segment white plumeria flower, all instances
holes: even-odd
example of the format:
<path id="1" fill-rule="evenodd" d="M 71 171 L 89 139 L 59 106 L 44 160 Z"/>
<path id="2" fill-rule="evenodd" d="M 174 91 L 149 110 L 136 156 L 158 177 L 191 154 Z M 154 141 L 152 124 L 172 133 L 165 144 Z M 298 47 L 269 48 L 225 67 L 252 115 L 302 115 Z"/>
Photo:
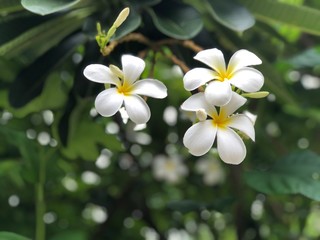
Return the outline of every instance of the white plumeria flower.
<path id="1" fill-rule="evenodd" d="M 97 112 L 103 116 L 108 117 L 113 115 L 120 109 L 123 103 L 130 119 L 137 124 L 142 124 L 147 122 L 150 118 L 150 110 L 143 98 L 138 95 L 156 98 L 165 98 L 167 95 L 167 89 L 163 83 L 154 79 L 147 79 L 137 80 L 145 68 L 145 62 L 141 59 L 137 57 L 129 55 L 123 55 L 121 59 L 122 65 L 122 71 L 114 65 L 110 65 L 110 68 L 100 64 L 92 64 L 87 66 L 84 70 L 84 76 L 94 82 L 116 85 L 114 87 L 108 88 L 100 93 L 96 98 L 95 105 Z"/>
<path id="2" fill-rule="evenodd" d="M 264 81 L 264 76 L 257 70 L 248 66 L 261 64 L 262 62 L 255 54 L 245 49 L 239 50 L 233 54 L 227 67 L 226 66 L 223 54 L 220 50 L 214 48 L 211 49 L 200 51 L 194 58 L 212 68 L 213 69 L 201 68 L 195 68 L 186 73 L 183 79 L 185 90 L 191 91 L 203 85 L 208 83 L 205 90 L 205 96 L 208 102 L 216 106 L 222 106 L 226 104 L 230 101 L 232 93 L 232 85 L 246 92 L 256 92 L 262 88 Z"/>
<path id="3" fill-rule="evenodd" d="M 168 157 L 163 155 L 159 155 L 157 156 L 156 156 L 153 162 L 153 172 L 156 179 L 162 180 L 166 181 L 170 183 L 177 183 L 183 176 L 187 175 L 188 171 L 187 167 L 183 164 L 182 160 L 177 156 L 172 156 Z"/>
<path id="4" fill-rule="evenodd" d="M 218 159 L 213 157 L 209 157 L 211 158 L 207 158 L 199 159 L 196 164 L 196 169 L 199 173 L 203 174 L 203 180 L 205 184 L 211 186 L 216 185 L 222 182 L 223 182 L 224 178 L 225 178 L 225 174 Z"/>
<path id="5" fill-rule="evenodd" d="M 204 93 L 198 93 L 190 97 L 182 104 L 181 109 L 188 111 L 197 111 L 200 109 L 204 109 L 209 117 L 208 119 L 197 123 L 190 127 L 186 132 L 183 139 L 184 144 L 192 155 L 199 156 L 206 154 L 211 148 L 217 136 L 217 148 L 220 158 L 225 162 L 231 164 L 238 164 L 242 162 L 246 155 L 246 148 L 242 140 L 236 132 L 232 128 L 239 130 L 245 134 L 254 141 L 255 139 L 255 133 L 252 121 L 248 117 L 243 114 L 232 115 L 235 111 L 246 102 L 246 99 L 234 92 L 233 91 L 231 100 L 226 105 L 222 106 L 218 112 L 215 107 L 207 102 Z"/>

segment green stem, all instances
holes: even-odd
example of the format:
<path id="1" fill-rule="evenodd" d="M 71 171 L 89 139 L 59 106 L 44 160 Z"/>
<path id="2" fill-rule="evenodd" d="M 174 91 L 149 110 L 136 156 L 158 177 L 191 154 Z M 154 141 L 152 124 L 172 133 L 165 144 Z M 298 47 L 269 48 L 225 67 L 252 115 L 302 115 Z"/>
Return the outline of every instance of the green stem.
<path id="1" fill-rule="evenodd" d="M 45 212 L 45 211 L 44 188 L 46 171 L 46 166 L 45 159 L 40 157 L 39 160 L 39 176 L 38 181 L 36 184 L 36 235 L 35 240 L 45 240 L 45 223 L 43 219 Z"/>

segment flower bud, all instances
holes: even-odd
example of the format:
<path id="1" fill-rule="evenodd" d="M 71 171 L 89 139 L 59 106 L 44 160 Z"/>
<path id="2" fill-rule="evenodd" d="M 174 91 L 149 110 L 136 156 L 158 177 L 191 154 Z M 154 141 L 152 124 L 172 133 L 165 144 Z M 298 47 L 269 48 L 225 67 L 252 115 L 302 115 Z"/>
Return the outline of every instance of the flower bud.
<path id="1" fill-rule="evenodd" d="M 253 98 L 259 99 L 257 98 L 263 98 L 269 95 L 269 92 L 265 91 L 261 91 L 259 92 L 246 93 L 240 94 L 244 97 Z"/>
<path id="2" fill-rule="evenodd" d="M 117 28 L 125 21 L 128 16 L 130 11 L 128 7 L 124 9 L 123 9 L 118 16 L 113 25 Z"/>
<path id="3" fill-rule="evenodd" d="M 198 110 L 196 111 L 196 115 L 200 122 L 205 121 L 207 118 L 207 114 L 205 110 L 203 109 Z"/>
<path id="4" fill-rule="evenodd" d="M 123 73 L 117 66 L 110 64 L 109 67 L 110 71 L 118 77 L 118 78 L 123 79 L 124 77 Z"/>

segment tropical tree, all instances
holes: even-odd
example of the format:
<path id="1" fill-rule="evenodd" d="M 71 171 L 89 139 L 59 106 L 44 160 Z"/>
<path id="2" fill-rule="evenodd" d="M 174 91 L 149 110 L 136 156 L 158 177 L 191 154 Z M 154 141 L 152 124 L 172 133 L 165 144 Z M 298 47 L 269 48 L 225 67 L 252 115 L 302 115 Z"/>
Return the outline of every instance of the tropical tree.
<path id="1" fill-rule="evenodd" d="M 59 0 L 0 0 L 0 140 L 0 182 L 1 190 L 0 239 L 15 240 L 158 239 L 315 239 L 319 237 L 320 159 L 318 146 L 320 114 L 318 93 L 320 86 L 319 72 L 320 60 L 318 37 L 320 33 L 320 2 L 313 0 L 223 0 Z"/>

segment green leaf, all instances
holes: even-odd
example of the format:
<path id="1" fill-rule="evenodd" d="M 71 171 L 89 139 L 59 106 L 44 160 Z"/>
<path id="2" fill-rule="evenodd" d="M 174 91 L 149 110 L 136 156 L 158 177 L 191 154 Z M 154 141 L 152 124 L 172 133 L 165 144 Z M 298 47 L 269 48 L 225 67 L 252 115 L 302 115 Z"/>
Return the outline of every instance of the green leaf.
<path id="1" fill-rule="evenodd" d="M 49 239 L 50 240 L 84 240 L 88 239 L 87 234 L 85 231 L 79 230 L 69 230 L 67 231 L 63 231 L 59 233 L 58 233 Z"/>
<path id="2" fill-rule="evenodd" d="M 17 234 L 15 233 L 2 231 L 1 233 L 0 231 L 0 239 L 3 240 L 32 240 L 30 239 L 25 237 Z"/>
<path id="3" fill-rule="evenodd" d="M 67 95 L 64 88 L 60 81 L 56 81 L 61 76 L 57 73 L 52 73 L 45 82 L 41 95 L 37 97 L 31 101 L 22 108 L 17 109 L 12 107 L 8 101 L 8 91 L 4 90 L 0 90 L 0 106 L 6 109 L 12 113 L 17 117 L 22 118 L 31 113 L 40 111 L 48 109 L 52 109 L 53 110 L 63 106 L 66 101 Z"/>
<path id="4" fill-rule="evenodd" d="M 84 42 L 87 38 L 82 34 L 81 33 L 72 36 L 56 47 L 52 49 L 40 58 L 27 68 L 20 72 L 13 84 L 11 86 L 9 93 L 9 100 L 12 106 L 17 108 L 21 107 L 25 105 L 40 94 L 42 90 L 44 85 L 45 79 L 55 66 L 60 63 L 62 59 L 63 59 L 75 49 L 79 44 Z"/>
<path id="5" fill-rule="evenodd" d="M 253 13 L 255 17 L 262 21 L 271 22 L 280 22 L 291 26 L 300 29 L 305 32 L 311 33 L 316 35 L 320 35 L 320 24 L 318 23 L 320 18 L 320 10 L 313 8 L 303 6 L 288 4 L 283 2 L 272 0 L 256 1 L 258 0 L 241 0 L 242 3 Z"/>
<path id="6" fill-rule="evenodd" d="M 155 5 L 161 2 L 163 0 L 130 0 L 130 4 L 134 7 L 136 8 L 140 7 L 151 6 Z"/>
<path id="7" fill-rule="evenodd" d="M 207 0 L 206 6 L 208 6 L 207 10 L 208 10 L 211 15 L 219 22 L 225 26 L 235 31 L 241 32 L 247 30 L 255 24 L 255 20 L 251 13 L 242 5 L 235 0 L 223 0 L 225 1 L 217 0 Z"/>
<path id="8" fill-rule="evenodd" d="M 299 68 L 311 67 L 312 68 L 318 65 L 320 65 L 320 47 L 316 47 L 304 51 L 301 53 L 294 56 L 287 60 L 286 61 L 296 69 Z"/>
<path id="9" fill-rule="evenodd" d="M 151 16 L 154 23 L 158 30 L 164 34 L 177 39 L 189 39 L 194 37 L 202 30 L 203 24 L 199 13 L 193 8 L 191 6 L 174 1 L 167 1 L 159 4 L 154 7 L 154 9 L 148 7 L 148 12 Z"/>
<path id="10" fill-rule="evenodd" d="M 23 160 L 22 163 L 26 165 L 24 165 L 24 170 L 19 174 L 22 174 L 24 178 L 25 178 L 32 182 L 35 182 L 37 177 L 37 173 L 36 172 L 38 165 L 37 163 L 39 159 L 38 152 L 39 149 L 37 144 L 34 141 L 27 138 L 25 132 L 20 131 L 8 128 L 0 125 L 0 133 L 8 142 L 9 143 L 17 148 Z"/>
<path id="11" fill-rule="evenodd" d="M 40 22 L 44 22 L 50 19 L 51 18 L 46 17 L 41 19 L 41 17 L 36 15 L 33 15 L 28 12 L 24 11 L 14 14 L 10 14 L 2 18 L 0 18 L 0 49 L 2 49 L 2 45 L 3 45 L 14 39 L 18 37 L 23 33 L 38 25 L 39 25 Z"/>
<path id="12" fill-rule="evenodd" d="M 20 59 L 26 55 L 28 59 L 21 59 L 30 62 L 30 58 L 32 59 L 37 57 L 41 55 L 57 44 L 72 32 L 79 28 L 83 24 L 83 20 L 87 17 L 92 13 L 92 9 L 86 8 L 85 9 L 81 9 L 56 18 L 51 19 L 47 21 L 39 23 L 37 25 L 18 35 L 4 44 L 0 46 L 0 55 L 4 55 L 8 58 L 20 57 Z"/>
<path id="13" fill-rule="evenodd" d="M 21 3 L 24 8 L 34 13 L 41 15 L 45 15 L 57 12 L 63 10 L 67 9 L 81 1 L 79 0 L 21 0 Z"/>
<path id="14" fill-rule="evenodd" d="M 4 178 L 5 179 L 7 180 L 10 179 L 18 186 L 23 186 L 23 180 L 21 176 L 22 167 L 23 167 L 20 161 L 19 160 L 21 159 L 1 159 L 0 162 L 0 178 L 2 182 Z M 26 170 L 24 169 L 23 169 L 24 171 Z"/>
<path id="15" fill-rule="evenodd" d="M 90 117 L 89 112 L 92 106 L 92 102 L 87 99 L 85 100 L 81 100 L 73 111 L 70 117 L 69 122 L 69 131 L 67 145 L 62 151 L 69 158 L 74 159 L 80 157 L 86 160 L 96 160 L 100 153 L 99 149 L 99 145 L 103 146 L 113 151 L 119 151 L 123 150 L 121 144 L 117 138 L 113 135 L 109 135 L 105 133 L 105 124 L 98 124 Z"/>
<path id="16" fill-rule="evenodd" d="M 308 151 L 299 152 L 293 153 L 276 162 L 271 168 L 265 171 L 250 171 L 245 174 L 245 179 L 247 184 L 258 191 L 268 194 L 301 194 L 311 199 L 319 201 L 320 199 L 320 157 L 315 153 Z"/>
<path id="17" fill-rule="evenodd" d="M 20 11 L 23 9 L 21 5 L 19 0 L 0 0 L 0 15 L 4 15 L 15 12 Z"/>
<path id="18" fill-rule="evenodd" d="M 211 210 L 215 210 L 221 212 L 227 208 L 229 208 L 232 203 L 235 202 L 233 198 L 227 197 L 229 198 L 224 198 L 216 199 L 215 201 L 208 203 L 199 202 L 192 200 L 173 201 L 168 203 L 167 207 L 172 210 L 181 212 L 182 213 L 186 213 L 194 211 L 200 211 L 206 209 Z"/>
<path id="19" fill-rule="evenodd" d="M 286 104 L 290 104 L 295 106 L 299 106 L 295 99 L 293 95 L 286 86 L 282 76 L 277 70 L 276 72 L 273 64 L 271 64 L 262 54 L 258 56 L 262 59 L 263 64 L 258 68 L 265 76 L 265 85 L 270 91 L 271 92 L 276 95 L 278 100 Z"/>
<path id="20" fill-rule="evenodd" d="M 172 210 L 181 212 L 182 213 L 186 213 L 194 211 L 199 211 L 205 209 L 205 204 L 201 203 L 191 200 L 184 200 L 180 201 L 176 201 L 168 203 L 167 207 Z"/>

